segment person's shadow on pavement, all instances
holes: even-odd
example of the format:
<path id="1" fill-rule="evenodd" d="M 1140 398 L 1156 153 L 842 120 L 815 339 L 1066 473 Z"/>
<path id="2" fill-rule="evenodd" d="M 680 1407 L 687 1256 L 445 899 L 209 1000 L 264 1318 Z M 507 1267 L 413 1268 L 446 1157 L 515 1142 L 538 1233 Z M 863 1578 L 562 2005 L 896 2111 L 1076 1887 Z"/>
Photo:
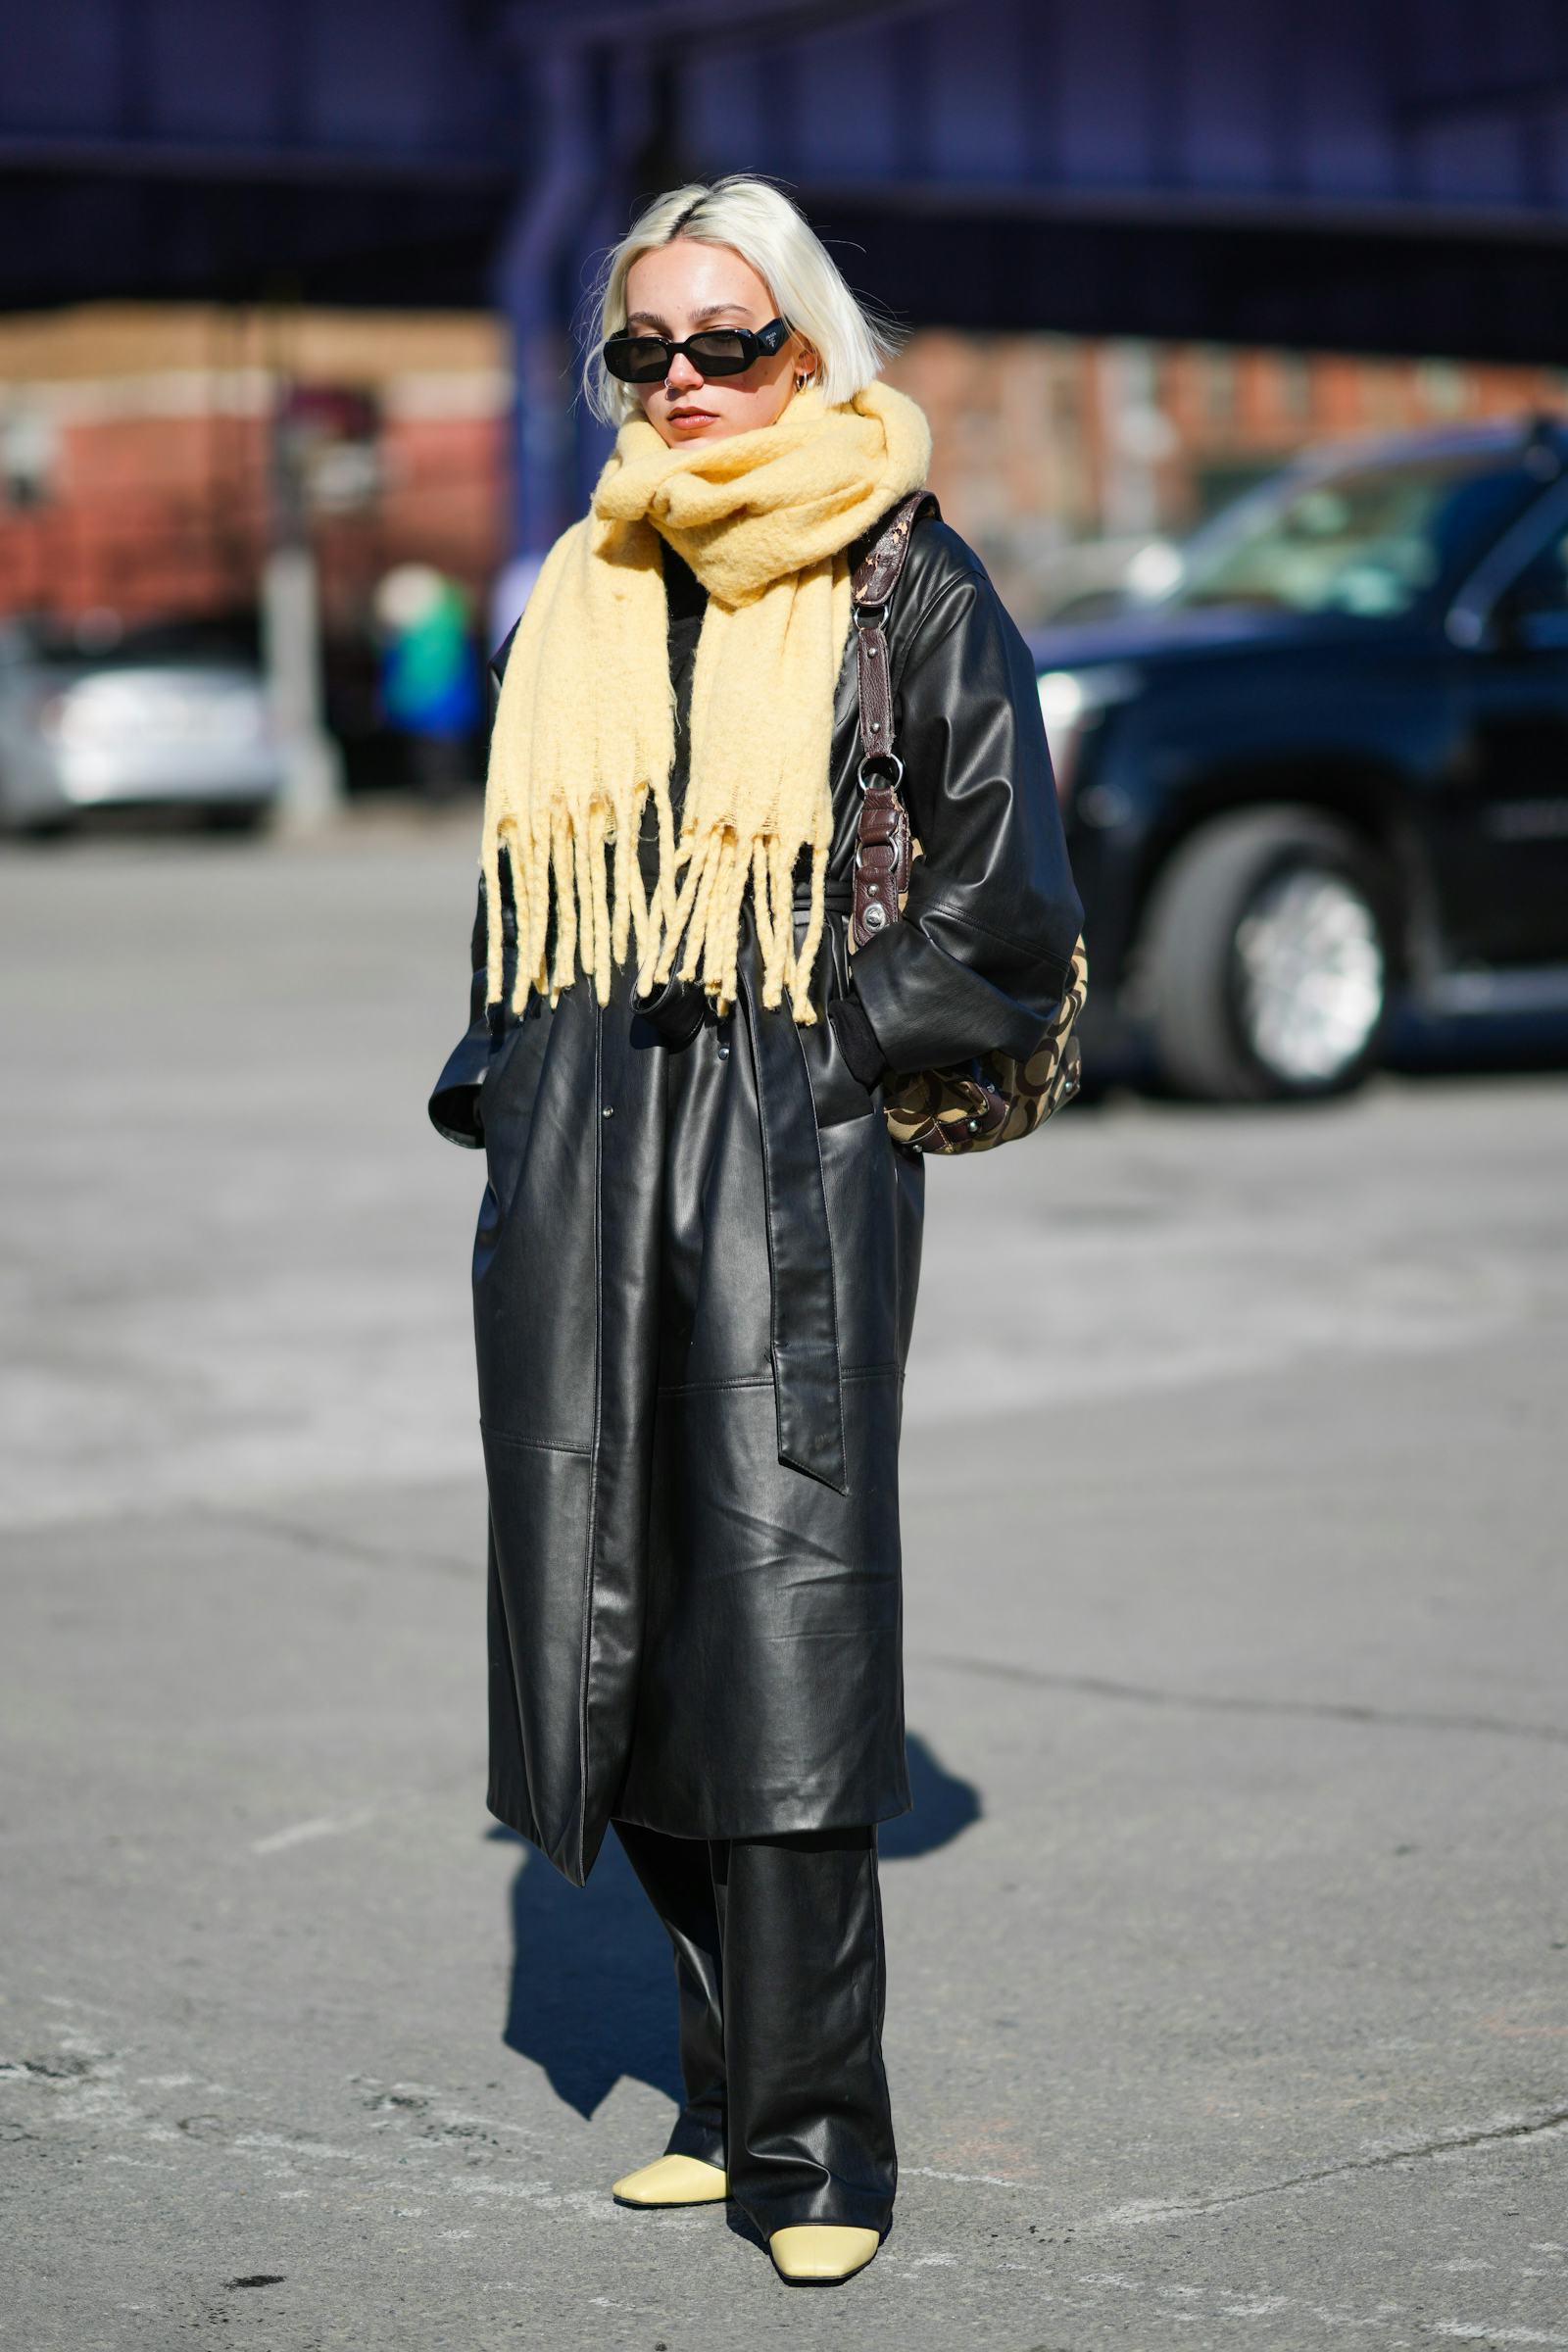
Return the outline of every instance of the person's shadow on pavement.
<path id="1" fill-rule="evenodd" d="M 522 1849 L 512 1894 L 514 1957 L 505 2043 L 542 2068 L 558 2097 L 589 2119 L 622 2075 L 647 2083 L 678 2102 L 681 2091 L 676 2056 L 675 2011 L 671 1948 L 612 1832 L 585 1888 L 573 1888 L 526 1841 L 497 1823 L 487 1835 Z M 910 1733 L 907 1753 L 913 1810 L 882 1826 L 877 1842 L 884 1863 L 915 1859 L 952 1841 L 981 1816 L 978 1789 L 943 1768 L 918 1735 Z"/>

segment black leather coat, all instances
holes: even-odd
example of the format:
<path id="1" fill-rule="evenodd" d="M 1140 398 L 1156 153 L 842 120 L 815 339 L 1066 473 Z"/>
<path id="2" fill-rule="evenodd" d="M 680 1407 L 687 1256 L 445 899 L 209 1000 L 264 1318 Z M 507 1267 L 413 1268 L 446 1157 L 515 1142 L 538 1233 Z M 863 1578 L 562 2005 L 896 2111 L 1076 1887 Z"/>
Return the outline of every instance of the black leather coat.
<path id="1" fill-rule="evenodd" d="M 429 1111 L 440 1132 L 488 1154 L 473 1264 L 480 1410 L 489 1494 L 490 1808 L 580 1884 L 613 1816 L 686 1837 L 757 1836 L 873 1823 L 908 1808 L 903 1727 L 898 1465 L 902 1390 L 918 1276 L 925 1165 L 889 1140 L 875 1087 L 855 1076 L 833 1025 L 763 1008 L 749 926 L 734 1011 L 721 1022 L 696 986 L 673 981 L 638 1011 L 628 971 L 601 1010 L 585 978 L 518 1018 L 485 1006 L 482 887 L 469 1027 L 439 1078 Z M 1080 923 L 1029 657 L 973 551 L 935 515 L 919 522 L 888 618 L 905 791 L 919 843 L 905 918 L 850 958 L 845 946 L 859 763 L 853 647 L 837 684 L 829 910 L 812 1002 L 850 994 L 891 1070 L 915 1070 L 998 1047 L 1027 1054 L 1060 997 Z M 684 723 L 703 592 L 666 553 L 678 749 L 672 794 L 684 783 Z"/>

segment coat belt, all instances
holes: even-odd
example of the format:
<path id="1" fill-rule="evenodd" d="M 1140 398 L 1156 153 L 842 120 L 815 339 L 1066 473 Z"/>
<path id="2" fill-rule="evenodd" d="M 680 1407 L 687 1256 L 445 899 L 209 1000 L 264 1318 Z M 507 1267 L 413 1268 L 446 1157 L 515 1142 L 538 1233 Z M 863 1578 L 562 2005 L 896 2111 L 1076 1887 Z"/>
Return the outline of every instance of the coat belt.
<path id="1" fill-rule="evenodd" d="M 830 912 L 849 913 L 853 911 L 853 883 L 825 880 L 823 893 L 824 908 Z M 807 913 L 812 902 L 808 888 L 797 889 L 792 901 L 793 910 L 798 913 Z"/>
<path id="2" fill-rule="evenodd" d="M 770 1326 L 779 1459 L 843 1493 L 848 1485 L 833 1255 L 814 1099 L 798 1025 L 785 1006 L 771 1011 L 760 1004 L 750 958 L 742 955 L 737 993 L 751 1049 L 760 1117 L 771 1287 Z M 851 900 L 837 889 L 828 891 L 828 907 L 846 910 Z"/>

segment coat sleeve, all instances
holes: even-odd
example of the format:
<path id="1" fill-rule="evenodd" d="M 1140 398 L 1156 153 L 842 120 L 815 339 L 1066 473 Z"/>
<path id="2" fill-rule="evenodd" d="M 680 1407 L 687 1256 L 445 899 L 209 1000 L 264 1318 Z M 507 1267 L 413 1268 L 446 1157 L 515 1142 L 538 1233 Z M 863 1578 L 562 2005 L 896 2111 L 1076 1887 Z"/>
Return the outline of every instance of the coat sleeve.
<path id="1" fill-rule="evenodd" d="M 1083 913 L 1070 870 L 1031 657 L 977 559 L 940 587 L 916 622 L 899 684 L 896 748 L 905 764 L 904 792 L 922 854 L 913 863 L 904 918 L 856 950 L 851 966 L 851 1023 L 863 1014 L 888 1070 L 903 1073 L 958 1062 L 994 1049 L 1024 1058 L 1037 1045 L 1065 989 Z"/>
<path id="2" fill-rule="evenodd" d="M 482 874 L 478 883 L 476 911 L 470 938 L 469 1024 L 442 1069 L 426 1107 L 432 1123 L 444 1138 L 463 1147 L 479 1148 L 484 1140 L 479 1095 L 491 1054 L 493 1033 L 486 1004 L 488 959 L 486 895 Z M 487 664 L 499 690 L 517 625 L 515 621 Z M 507 943 L 509 951 L 514 946 L 514 921 L 508 924 Z"/>
<path id="3" fill-rule="evenodd" d="M 484 1143 L 480 1094 L 491 1054 L 492 1030 L 486 1004 L 487 979 L 487 939 L 485 890 L 482 876 L 478 886 L 478 904 L 470 941 L 469 1024 L 440 1073 L 427 1106 L 430 1121 L 444 1138 L 463 1147 L 477 1148 Z"/>

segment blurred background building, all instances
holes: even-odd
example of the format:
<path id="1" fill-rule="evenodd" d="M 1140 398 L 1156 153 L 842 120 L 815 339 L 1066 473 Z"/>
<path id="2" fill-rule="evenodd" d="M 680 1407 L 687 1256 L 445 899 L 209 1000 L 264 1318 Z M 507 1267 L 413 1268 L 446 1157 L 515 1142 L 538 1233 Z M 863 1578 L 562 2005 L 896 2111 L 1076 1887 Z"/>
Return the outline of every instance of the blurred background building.
<path id="1" fill-rule="evenodd" d="M 511 550 L 511 426 L 516 385 L 505 321 L 494 314 L 115 303 L 0 318 L 0 444 L 5 501 L 0 538 L 0 611 L 81 620 L 107 609 L 134 620 L 231 612 L 253 602 L 268 542 L 272 433 L 281 414 L 298 437 L 326 631 L 337 647 L 368 640 L 376 584 L 396 563 L 431 564 L 466 586 L 480 610 Z M 920 327 L 890 373 L 928 409 L 936 438 L 935 485 L 954 523 L 980 548 L 1020 622 L 1042 622 L 1114 586 L 1130 555 L 1154 535 L 1181 535 L 1311 442 L 1568 407 L 1568 373 L 1554 367 L 1302 352 L 1246 346 Z"/>

